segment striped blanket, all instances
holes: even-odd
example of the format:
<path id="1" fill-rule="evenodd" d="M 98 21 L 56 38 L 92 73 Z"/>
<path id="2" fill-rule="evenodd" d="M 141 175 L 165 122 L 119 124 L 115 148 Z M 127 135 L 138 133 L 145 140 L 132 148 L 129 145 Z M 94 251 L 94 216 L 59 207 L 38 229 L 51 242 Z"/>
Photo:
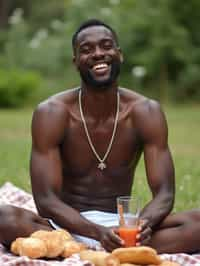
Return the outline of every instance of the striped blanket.
<path id="1" fill-rule="evenodd" d="M 38 260 L 30 259 L 26 257 L 21 257 L 15 256 L 8 251 L 4 246 L 0 244 L 0 265 L 11 266 L 55 266 L 93 266 L 90 263 L 81 261 L 78 255 L 76 254 L 67 259 L 61 261 L 55 260 L 48 260 L 50 261 L 40 259 Z M 32 211 L 37 212 L 32 196 L 26 192 L 18 188 L 12 184 L 7 182 L 0 188 L 0 204 L 11 204 L 16 206 L 25 208 Z M 188 266 L 200 266 L 200 255 L 192 255 L 192 256 L 185 254 L 179 253 L 181 254 L 163 254 L 160 256 L 164 259 L 167 259 L 172 261 L 177 262 L 181 265 Z"/>

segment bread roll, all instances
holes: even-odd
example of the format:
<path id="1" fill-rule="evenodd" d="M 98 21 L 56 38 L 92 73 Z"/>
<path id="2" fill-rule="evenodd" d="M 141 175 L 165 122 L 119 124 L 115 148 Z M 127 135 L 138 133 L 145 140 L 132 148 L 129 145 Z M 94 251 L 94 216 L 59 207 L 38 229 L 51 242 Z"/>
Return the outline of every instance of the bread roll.
<path id="1" fill-rule="evenodd" d="M 136 247 L 120 248 L 113 250 L 112 254 L 113 254 L 119 259 L 120 263 L 129 263 L 146 265 L 151 264 L 159 265 L 161 263 L 161 259 L 160 258 L 157 254 L 156 250 L 153 249 L 149 247 L 142 246 L 140 247 Z"/>
<path id="2" fill-rule="evenodd" d="M 94 264 L 96 265 L 94 266 L 105 266 L 105 258 L 110 255 L 108 252 L 101 251 L 85 250 L 80 252 L 80 256 L 81 260 L 86 260 L 93 263 Z"/>
<path id="3" fill-rule="evenodd" d="M 86 260 L 93 263 L 96 266 L 119 266 L 120 264 L 119 260 L 113 255 L 110 254 L 110 253 L 102 251 L 85 250 L 80 252 L 80 256 L 81 260 Z"/>
<path id="4" fill-rule="evenodd" d="M 141 265 L 137 264 L 127 263 L 123 263 L 119 265 L 122 266 L 143 266 L 140 264 Z M 148 265 L 151 266 L 155 266 L 153 265 Z"/>
<path id="5" fill-rule="evenodd" d="M 45 241 L 43 241 L 39 239 L 29 237 L 22 240 L 19 245 L 19 255 L 22 256 L 28 256 L 28 257 L 33 259 L 38 258 L 45 257 L 47 252 L 46 246 L 44 242 Z"/>
<path id="6" fill-rule="evenodd" d="M 111 254 L 109 255 L 105 258 L 105 266 L 120 266 L 120 263 L 118 258 L 115 258 L 117 257 Z"/>

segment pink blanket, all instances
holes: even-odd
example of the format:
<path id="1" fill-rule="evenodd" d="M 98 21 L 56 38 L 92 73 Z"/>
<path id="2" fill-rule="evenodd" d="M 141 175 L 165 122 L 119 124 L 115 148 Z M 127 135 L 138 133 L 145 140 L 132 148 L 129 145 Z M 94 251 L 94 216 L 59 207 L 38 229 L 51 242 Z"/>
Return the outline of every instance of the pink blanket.
<path id="1" fill-rule="evenodd" d="M 67 259 L 60 261 L 52 260 L 46 261 L 48 260 L 36 260 L 30 259 L 26 257 L 18 257 L 13 255 L 0 244 L 0 265 L 9 266 L 52 266 L 56 265 L 65 266 L 93 266 L 90 263 L 81 261 L 78 255 L 76 254 Z M 24 191 L 16 187 L 12 184 L 7 182 L 0 189 L 0 204 L 11 204 L 16 206 L 21 207 L 37 212 L 32 196 Z M 181 253 L 179 254 L 172 254 L 174 255 L 167 254 L 163 254 L 160 256 L 164 259 L 167 259 L 176 262 L 180 263 L 180 265 L 189 266 L 200 266 L 200 256 L 199 254 L 191 256 L 186 254 Z"/>

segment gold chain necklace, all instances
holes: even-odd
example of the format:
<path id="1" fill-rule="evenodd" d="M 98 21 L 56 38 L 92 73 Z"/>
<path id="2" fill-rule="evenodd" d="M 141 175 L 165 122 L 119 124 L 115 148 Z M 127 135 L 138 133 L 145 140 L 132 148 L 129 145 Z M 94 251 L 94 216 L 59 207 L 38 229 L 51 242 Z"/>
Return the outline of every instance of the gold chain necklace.
<path id="1" fill-rule="evenodd" d="M 113 130 L 112 134 L 111 139 L 106 152 L 102 159 L 101 157 L 100 157 L 95 148 L 90 137 L 85 119 L 83 113 L 82 105 L 81 100 L 81 88 L 79 91 L 79 106 L 81 117 L 84 127 L 85 132 L 87 137 L 88 142 L 95 156 L 99 162 L 98 167 L 100 170 L 104 170 L 107 166 L 106 167 L 105 161 L 107 158 L 111 150 L 111 149 L 116 133 L 117 126 L 119 114 L 119 110 L 120 96 L 118 91 L 117 94 L 117 108 L 116 113 Z"/>

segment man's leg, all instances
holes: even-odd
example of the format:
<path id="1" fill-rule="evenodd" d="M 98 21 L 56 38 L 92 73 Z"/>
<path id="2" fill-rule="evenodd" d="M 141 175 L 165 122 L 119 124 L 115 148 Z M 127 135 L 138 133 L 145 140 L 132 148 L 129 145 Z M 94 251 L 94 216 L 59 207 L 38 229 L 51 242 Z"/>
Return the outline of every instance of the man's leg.
<path id="1" fill-rule="evenodd" d="M 9 205 L 2 205 L 4 206 L 0 206 L 0 243 L 1 243 L 9 247 L 9 246 L 13 240 L 14 240 L 18 237 L 26 237 L 28 236 L 35 231 L 43 229 L 44 230 L 52 230 L 52 229 L 46 220 L 32 212 L 28 210 Z"/>
<path id="2" fill-rule="evenodd" d="M 150 245 L 154 248 L 160 253 L 181 253 L 179 252 L 188 253 L 192 253 L 197 252 L 200 248 L 200 210 L 192 210 L 190 211 L 184 212 L 170 215 L 165 219 L 158 229 L 152 236 L 151 240 Z"/>

